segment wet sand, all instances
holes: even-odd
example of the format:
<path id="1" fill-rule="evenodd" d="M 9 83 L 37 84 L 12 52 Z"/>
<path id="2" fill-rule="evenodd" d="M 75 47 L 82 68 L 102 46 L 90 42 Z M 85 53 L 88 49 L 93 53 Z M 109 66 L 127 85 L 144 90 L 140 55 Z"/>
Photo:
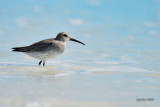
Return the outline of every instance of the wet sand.
<path id="1" fill-rule="evenodd" d="M 49 65 L 45 67 L 34 66 L 10 65 L 4 65 L 0 67 L 0 106 L 5 107 L 51 107 L 55 106 L 62 107 L 107 107 L 105 106 L 114 107 L 122 107 L 126 106 L 135 107 L 158 107 L 160 98 L 159 96 L 160 84 L 159 86 L 160 80 L 158 72 L 148 72 L 148 71 L 132 67 L 124 66 L 104 67 L 106 69 L 83 66 L 69 66 L 53 65 L 55 66 Z M 137 101 L 137 99 L 143 99 L 141 98 L 150 99 L 155 99 L 152 101 L 147 100 L 145 101 Z M 140 72 L 136 72 L 137 69 Z M 123 67 L 125 69 L 122 71 Z"/>

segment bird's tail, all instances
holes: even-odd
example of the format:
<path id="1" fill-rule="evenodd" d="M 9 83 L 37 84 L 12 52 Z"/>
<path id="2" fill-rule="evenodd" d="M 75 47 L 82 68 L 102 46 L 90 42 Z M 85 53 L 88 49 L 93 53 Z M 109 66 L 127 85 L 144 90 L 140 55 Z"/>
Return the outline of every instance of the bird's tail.
<path id="1" fill-rule="evenodd" d="M 11 51 L 18 52 L 26 52 L 26 47 L 16 47 L 12 48 L 13 50 Z"/>

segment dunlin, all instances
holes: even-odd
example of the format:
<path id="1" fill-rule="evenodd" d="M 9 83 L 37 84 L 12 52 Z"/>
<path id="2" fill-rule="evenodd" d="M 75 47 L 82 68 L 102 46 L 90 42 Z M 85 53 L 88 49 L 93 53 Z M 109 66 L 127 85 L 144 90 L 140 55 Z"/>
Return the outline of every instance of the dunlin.
<path id="1" fill-rule="evenodd" d="M 80 43 L 84 45 L 85 45 L 85 44 L 75 39 L 70 37 L 67 33 L 63 32 L 61 32 L 55 37 L 57 38 L 52 38 L 40 41 L 32 44 L 32 45 L 21 47 L 15 47 L 11 49 L 13 49 L 12 51 L 18 52 L 22 52 L 32 57 L 40 60 L 40 62 L 38 63 L 40 66 L 43 61 L 43 66 L 45 66 L 45 61 L 50 59 L 54 59 L 56 57 L 60 55 L 64 52 L 66 45 L 66 43 L 65 42 L 69 40 L 72 41 Z"/>

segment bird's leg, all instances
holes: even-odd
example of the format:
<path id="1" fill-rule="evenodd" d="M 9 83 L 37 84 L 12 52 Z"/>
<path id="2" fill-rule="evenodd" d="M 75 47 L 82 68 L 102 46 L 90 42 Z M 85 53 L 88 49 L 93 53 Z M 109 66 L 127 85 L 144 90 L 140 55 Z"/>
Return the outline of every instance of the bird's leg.
<path id="1" fill-rule="evenodd" d="M 45 61 L 43 61 L 43 66 L 45 66 Z"/>
<path id="2" fill-rule="evenodd" d="M 42 62 L 42 59 L 39 63 L 40 66 Z"/>

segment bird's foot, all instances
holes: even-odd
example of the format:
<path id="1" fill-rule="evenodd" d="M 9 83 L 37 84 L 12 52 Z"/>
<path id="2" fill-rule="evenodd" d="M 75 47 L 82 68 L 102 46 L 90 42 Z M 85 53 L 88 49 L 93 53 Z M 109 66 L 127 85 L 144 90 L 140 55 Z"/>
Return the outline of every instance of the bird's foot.
<path id="1" fill-rule="evenodd" d="M 42 60 L 37 64 L 40 66 L 42 62 Z"/>
<path id="2" fill-rule="evenodd" d="M 43 61 L 43 66 L 45 66 L 45 61 Z"/>

